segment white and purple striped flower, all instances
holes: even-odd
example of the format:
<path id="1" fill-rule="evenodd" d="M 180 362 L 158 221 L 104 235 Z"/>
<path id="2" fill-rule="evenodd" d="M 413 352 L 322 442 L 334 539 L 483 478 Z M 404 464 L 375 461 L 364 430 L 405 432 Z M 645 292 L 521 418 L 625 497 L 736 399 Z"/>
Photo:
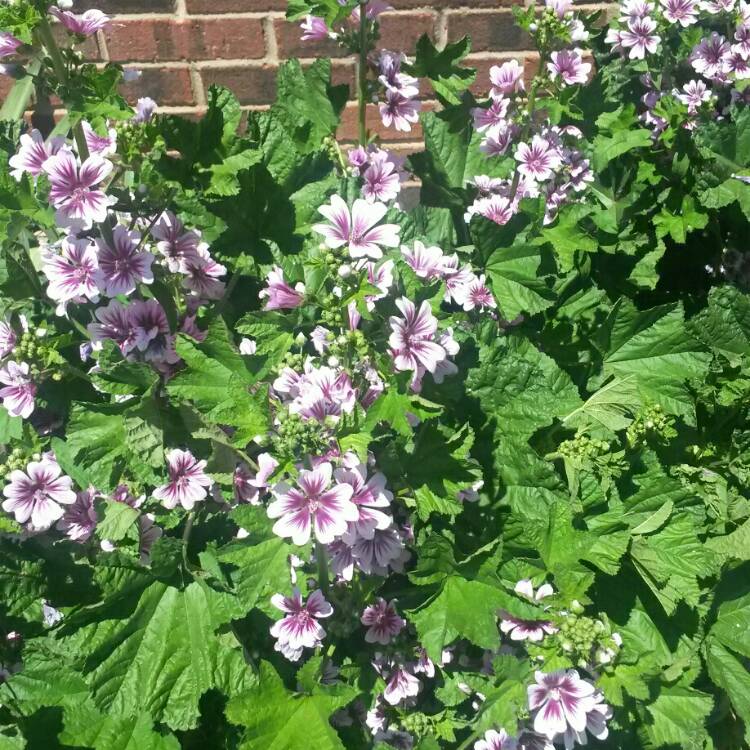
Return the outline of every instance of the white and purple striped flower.
<path id="1" fill-rule="evenodd" d="M 395 600 L 389 602 L 382 598 L 378 597 L 374 604 L 367 606 L 364 610 L 360 619 L 363 625 L 369 627 L 364 638 L 369 643 L 378 643 L 386 645 L 401 632 L 406 625 L 406 621 L 398 615 L 395 605 Z"/>
<path id="2" fill-rule="evenodd" d="M 205 474 L 206 461 L 196 459 L 189 450 L 173 449 L 167 455 L 169 481 L 153 491 L 153 496 L 162 501 L 162 505 L 169 509 L 174 509 L 178 504 L 187 510 L 192 510 L 196 502 L 204 500 L 207 494 L 207 488 L 213 484 L 213 480 Z"/>
<path id="3" fill-rule="evenodd" d="M 86 143 L 90 154 L 98 155 L 104 157 L 116 153 L 117 145 L 117 131 L 113 128 L 107 128 L 107 136 L 103 136 L 96 132 L 88 122 L 85 121 L 81 123 Z"/>
<path id="4" fill-rule="evenodd" d="M 245 464 L 240 464 L 236 469 L 233 477 L 234 493 L 236 499 L 241 502 L 245 502 L 255 505 L 260 504 L 260 497 L 269 487 L 268 481 L 278 466 L 278 462 L 268 453 L 262 453 L 257 457 L 258 471 L 253 475 Z"/>
<path id="5" fill-rule="evenodd" d="M 142 97 L 137 100 L 136 105 L 136 112 L 130 121 L 137 123 L 145 123 L 151 120 L 156 112 L 158 106 L 156 101 L 149 97 Z"/>
<path id="6" fill-rule="evenodd" d="M 117 300 L 112 299 L 107 306 L 98 308 L 94 313 L 96 318 L 99 322 L 87 325 L 95 349 L 101 349 L 101 342 L 105 340 L 113 340 L 125 356 L 134 346 L 134 330 L 127 307 Z"/>
<path id="7" fill-rule="evenodd" d="M 305 545 L 313 533 L 317 541 L 327 545 L 347 531 L 349 522 L 358 521 L 359 513 L 356 505 L 352 502 L 353 488 L 347 484 L 336 484 L 331 486 L 333 471 L 331 464 L 327 462 L 321 462 L 311 471 L 303 470 L 299 472 L 296 488 L 281 483 L 272 490 L 275 500 L 267 508 L 268 517 L 278 519 L 273 528 L 274 533 L 283 538 L 290 537 L 295 545 Z"/>
<path id="8" fill-rule="evenodd" d="M 530 145 L 526 143 L 520 143 L 515 152 L 514 157 L 519 164 L 518 171 L 529 179 L 536 181 L 543 181 L 550 178 L 561 163 L 560 153 L 544 138 L 535 134 Z"/>
<path id="9" fill-rule="evenodd" d="M 392 331 L 389 340 L 395 367 L 398 371 L 412 370 L 416 372 L 423 370 L 434 372 L 439 362 L 446 358 L 445 349 L 436 342 L 437 321 L 432 314 L 429 302 L 425 300 L 418 310 L 413 302 L 402 296 L 396 303 L 404 318 L 391 316 L 389 320 Z"/>
<path id="10" fill-rule="evenodd" d="M 75 503 L 66 507 L 63 517 L 57 522 L 57 528 L 64 533 L 71 541 L 82 543 L 88 540 L 92 535 L 97 524 L 97 515 L 94 506 L 94 499 L 97 493 L 95 489 L 92 487 L 85 491 L 78 492 Z"/>
<path id="11" fill-rule="evenodd" d="M 23 524 L 30 522 L 29 527 L 35 531 L 48 529 L 64 515 L 62 505 L 70 505 L 76 502 L 76 494 L 72 489 L 72 480 L 67 476 L 61 476 L 62 472 L 60 466 L 52 459 L 46 457 L 39 461 L 31 461 L 25 471 L 15 470 L 9 475 L 9 484 L 4 488 L 3 493 L 7 499 L 2 504 L 3 510 L 14 515 L 17 522 Z"/>
<path id="12" fill-rule="evenodd" d="M 546 634 L 555 634 L 558 630 L 549 620 L 524 620 L 503 612 L 500 627 L 503 633 L 510 636 L 511 640 L 518 641 L 528 640 L 534 642 L 540 642 Z M 535 591 L 530 579 L 519 580 L 514 589 L 516 593 L 532 602 L 537 603 L 554 594 L 554 590 L 550 584 L 544 584 Z"/>
<path id="13" fill-rule="evenodd" d="M 486 731 L 483 738 L 474 743 L 474 750 L 516 750 L 517 746 L 517 742 L 515 738 L 509 735 L 502 727 L 499 731 L 491 730 Z"/>
<path id="14" fill-rule="evenodd" d="M 10 173 L 19 182 L 25 172 L 35 178 L 42 173 L 44 164 L 49 158 L 57 153 L 65 144 L 65 139 L 61 137 L 55 137 L 46 142 L 39 130 L 33 129 L 28 133 L 21 135 L 19 148 L 17 153 L 9 159 Z"/>
<path id="15" fill-rule="evenodd" d="M 476 107 L 471 110 L 475 129 L 489 137 L 495 136 L 506 129 L 508 124 L 506 119 L 507 117 L 510 100 L 503 96 L 491 100 L 490 107 Z"/>
<path id="16" fill-rule="evenodd" d="M 613 710 L 608 704 L 604 703 L 604 697 L 602 693 L 598 691 L 593 695 L 594 704 L 587 713 L 586 720 L 586 726 L 584 731 L 579 732 L 568 726 L 568 728 L 563 736 L 563 742 L 566 750 L 572 750 L 577 744 L 582 745 L 586 745 L 588 740 L 587 736 L 587 732 L 599 740 L 605 740 L 609 734 L 607 722 L 613 715 Z"/>
<path id="17" fill-rule="evenodd" d="M 0 320 L 0 359 L 4 358 L 14 350 L 17 341 L 17 337 L 16 333 L 10 324 L 4 320 Z"/>
<path id="18" fill-rule="evenodd" d="M 36 386 L 29 376 L 29 365 L 25 362 L 18 363 L 14 361 L 9 361 L 0 370 L 0 382 L 5 386 L 0 389 L 0 396 L 3 406 L 11 416 L 16 417 L 28 418 L 34 411 L 35 405 Z"/>
<path id="19" fill-rule="evenodd" d="M 160 303 L 156 299 L 136 300 L 127 307 L 128 321 L 131 330 L 132 342 L 129 350 L 135 349 L 140 352 L 145 360 L 158 364 L 173 364 L 180 360 L 175 350 L 175 336 L 171 333 L 166 313 Z"/>
<path id="20" fill-rule="evenodd" d="M 200 250 L 207 247 L 201 240 L 199 232 L 186 230 L 181 220 L 171 212 L 165 211 L 151 229 L 151 236 L 157 240 L 157 249 L 164 257 L 168 269 L 173 272 L 184 272 L 187 262 L 197 262 L 200 257 Z"/>
<path id="21" fill-rule="evenodd" d="M 284 280 L 283 270 L 278 266 L 274 266 L 267 276 L 266 285 L 268 286 L 259 293 L 259 298 L 268 298 L 263 310 L 292 309 L 298 307 L 303 303 L 305 288 L 303 284 L 299 283 L 292 287 Z"/>
<path id="22" fill-rule="evenodd" d="M 225 289 L 225 283 L 219 279 L 226 275 L 226 268 L 214 260 L 205 248 L 199 248 L 197 259 L 186 260 L 184 272 L 186 276 L 183 282 L 183 286 L 199 298 L 205 300 L 214 300 L 219 299 L 223 296 Z"/>
<path id="23" fill-rule="evenodd" d="M 47 159 L 42 168 L 48 174 L 50 182 L 50 200 L 57 210 L 56 219 L 59 226 L 81 225 L 86 230 L 95 222 L 102 222 L 106 219 L 109 201 L 105 193 L 97 188 L 112 170 L 112 163 L 98 155 L 92 155 L 80 165 L 71 150 L 64 149 Z"/>
<path id="24" fill-rule="evenodd" d="M 320 41 L 329 38 L 332 34 L 323 18 L 311 15 L 307 15 L 303 22 L 299 25 L 302 32 L 301 41 Z"/>
<path id="25" fill-rule="evenodd" d="M 575 49 L 571 50 L 564 49 L 559 51 L 555 51 L 551 53 L 551 61 L 547 65 L 551 79 L 555 81 L 559 77 L 565 85 L 584 84 L 588 79 L 589 74 L 591 70 L 591 64 L 583 62 L 580 51 Z"/>
<path id="26" fill-rule="evenodd" d="M 720 78 L 728 73 L 730 69 L 731 49 L 729 44 L 724 37 L 713 31 L 709 37 L 702 39 L 700 43 L 694 47 L 690 57 L 692 65 L 695 71 L 707 78 Z"/>
<path id="27" fill-rule="evenodd" d="M 106 27 L 110 22 L 110 18 L 101 11 L 96 9 L 90 9 L 81 14 L 75 14 L 67 10 L 63 10 L 54 5 L 49 8 L 50 14 L 56 17 L 66 29 L 72 33 L 83 36 L 89 36 Z"/>
<path id="28" fill-rule="evenodd" d="M 571 669 L 545 673 L 538 671 L 534 674 L 536 683 L 527 688 L 529 708 L 533 713 L 533 729 L 551 739 L 570 730 L 581 733 L 586 729 L 589 713 L 597 702 L 594 686 L 582 679 L 576 670 Z"/>
<path id="29" fill-rule="evenodd" d="M 523 78 L 524 74 L 524 70 L 522 65 L 515 59 L 506 62 L 499 66 L 491 66 L 489 73 L 489 77 L 492 84 L 491 97 L 495 99 L 524 90 L 525 87 Z"/>
<path id="30" fill-rule="evenodd" d="M 346 245 L 352 258 L 368 257 L 376 260 L 382 258 L 382 247 L 396 247 L 399 243 L 400 226 L 393 224 L 378 224 L 388 211 L 387 206 L 379 202 L 368 203 L 365 199 L 355 199 L 351 209 L 339 195 L 332 195 L 330 204 L 319 207 L 319 212 L 332 223 L 328 224 L 315 224 L 313 230 L 324 236 L 326 245 L 330 248 L 335 249 Z"/>
<path id="31" fill-rule="evenodd" d="M 113 245 L 111 246 L 103 239 L 97 239 L 99 272 L 97 278 L 99 289 L 108 296 L 113 297 L 120 294 L 127 295 L 134 291 L 139 283 L 151 284 L 154 278 L 151 268 L 154 258 L 151 253 L 139 249 L 141 236 L 137 231 L 129 231 L 122 225 L 115 227 L 113 233 Z"/>
<path id="32" fill-rule="evenodd" d="M 388 153 L 382 150 L 381 155 L 373 155 L 368 166 L 362 175 L 363 182 L 362 193 L 366 200 L 371 203 L 378 201 L 390 201 L 395 199 L 401 190 L 401 178 L 395 163 L 388 158 Z"/>
<path id="33" fill-rule="evenodd" d="M 285 597 L 280 594 L 272 595 L 271 603 L 286 615 L 271 627 L 270 632 L 277 641 L 275 648 L 292 661 L 297 661 L 302 654 L 303 648 L 317 648 L 326 636 L 326 632 L 317 620 L 328 617 L 333 613 L 333 608 L 319 589 L 312 592 L 304 603 L 299 589 L 295 589 L 291 597 Z"/>
<path id="34" fill-rule="evenodd" d="M 48 252 L 43 255 L 42 269 L 49 282 L 46 294 L 58 303 L 58 314 L 64 314 L 65 307 L 69 301 L 98 300 L 99 290 L 98 284 L 99 272 L 98 258 L 95 245 L 90 239 L 69 237 L 62 241 L 60 253 Z"/>
<path id="35" fill-rule="evenodd" d="M 401 247 L 401 252 L 407 264 L 414 272 L 419 277 L 423 279 L 428 280 L 441 277 L 443 272 L 444 260 L 444 256 L 442 251 L 439 247 L 435 246 L 426 247 L 421 241 L 415 239 L 413 249 L 403 245 Z"/>
<path id="36" fill-rule="evenodd" d="M 655 32 L 657 23 L 649 16 L 629 19 L 626 28 L 620 31 L 619 44 L 624 48 L 629 50 L 629 59 L 644 59 L 647 52 L 651 54 L 655 52 L 661 39 Z"/>
<path id="37" fill-rule="evenodd" d="M 469 311 L 478 308 L 482 310 L 489 308 L 493 309 L 497 306 L 491 291 L 486 284 L 484 275 L 477 276 L 473 276 L 468 282 L 457 288 L 453 294 L 453 297 L 457 304 L 461 305 L 465 311 Z"/>
<path id="38" fill-rule="evenodd" d="M 678 23 L 684 28 L 695 24 L 697 20 L 697 8 L 694 0 L 660 0 L 663 15 L 665 19 L 671 23 Z"/>
<path id="39" fill-rule="evenodd" d="M 19 47 L 22 46 L 23 42 L 15 37 L 7 31 L 0 31 L 0 59 L 15 54 Z"/>
<path id="40" fill-rule="evenodd" d="M 352 539 L 357 537 L 371 539 L 374 535 L 376 529 L 387 529 L 393 522 L 392 516 L 380 509 L 389 508 L 394 495 L 386 489 L 386 477 L 378 471 L 368 479 L 366 465 L 358 461 L 350 468 L 337 468 L 334 473 L 335 481 L 339 484 L 347 484 L 351 486 L 353 491 L 351 500 L 357 508 L 358 518 L 350 523 L 347 534 Z"/>
<path id="41" fill-rule="evenodd" d="M 421 689 L 421 682 L 403 666 L 398 666 L 392 670 L 383 693 L 383 697 L 390 705 L 395 706 L 409 698 L 416 697 Z"/>
<path id="42" fill-rule="evenodd" d="M 386 90 L 385 101 L 379 104 L 379 112 L 384 126 L 402 132 L 411 132 L 413 124 L 418 123 L 421 104 L 418 100 L 404 96 L 400 91 Z"/>

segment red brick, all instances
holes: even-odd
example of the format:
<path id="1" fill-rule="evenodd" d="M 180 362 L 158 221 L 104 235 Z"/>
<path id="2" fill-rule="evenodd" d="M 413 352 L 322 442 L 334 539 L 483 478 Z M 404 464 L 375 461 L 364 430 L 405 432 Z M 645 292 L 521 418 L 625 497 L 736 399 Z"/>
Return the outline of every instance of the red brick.
<path id="1" fill-rule="evenodd" d="M 266 104 L 274 101 L 276 92 L 276 79 L 278 68 L 272 64 L 262 66 L 237 66 L 205 68 L 200 71 L 205 89 L 214 84 L 229 88 L 238 98 L 241 104 L 245 105 Z"/>
<path id="2" fill-rule="evenodd" d="M 195 104 L 190 78 L 189 69 L 185 66 L 184 67 L 147 68 L 142 70 L 142 75 L 137 81 L 123 86 L 123 95 L 133 104 L 138 98 L 147 96 L 153 98 L 159 105 L 172 106 Z"/>
<path id="3" fill-rule="evenodd" d="M 176 20 L 152 19 L 122 20 L 114 23 L 106 33 L 107 45 L 111 59 L 118 61 L 162 61 L 261 58 L 266 54 L 262 26 L 259 19 L 241 18 Z"/>
<path id="4" fill-rule="evenodd" d="M 207 14 L 237 12 L 254 12 L 277 11 L 285 11 L 287 7 L 287 0 L 187 0 L 187 10 L 189 14 Z"/>
<path id="5" fill-rule="evenodd" d="M 380 35 L 379 48 L 410 53 L 414 52 L 417 41 L 425 32 L 434 38 L 435 16 L 434 12 L 421 12 L 423 13 L 403 14 L 385 13 L 380 18 Z"/>
<path id="6" fill-rule="evenodd" d="M 77 0 L 74 7 L 74 12 L 79 13 L 91 9 L 99 9 L 106 13 L 111 15 L 119 13 L 140 13 L 144 12 L 163 13 L 169 13 L 174 11 L 175 7 L 175 0 Z"/>
<path id="7" fill-rule="evenodd" d="M 274 26 L 279 58 L 306 57 L 310 58 L 325 57 L 340 57 L 349 55 L 349 53 L 332 40 L 328 39 L 319 41 L 301 41 L 300 22 L 291 22 L 284 19 L 274 19 Z"/>
<path id="8" fill-rule="evenodd" d="M 451 11 L 448 16 L 448 37 L 450 42 L 455 41 L 467 35 L 472 38 L 472 50 L 476 52 L 483 51 L 500 51 L 530 49 L 530 38 L 515 24 L 511 11 L 492 11 L 473 13 L 469 13 L 461 11 Z"/>

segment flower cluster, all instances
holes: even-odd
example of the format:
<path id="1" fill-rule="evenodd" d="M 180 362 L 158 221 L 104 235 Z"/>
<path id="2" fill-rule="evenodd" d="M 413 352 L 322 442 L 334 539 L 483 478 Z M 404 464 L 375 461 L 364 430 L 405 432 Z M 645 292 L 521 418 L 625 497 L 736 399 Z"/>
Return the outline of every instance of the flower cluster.
<path id="1" fill-rule="evenodd" d="M 561 205 L 574 200 L 594 178 L 588 160 L 577 147 L 583 133 L 574 126 L 559 127 L 535 115 L 534 101 L 539 91 L 558 92 L 568 87 L 587 83 L 592 65 L 583 59 L 583 51 L 577 47 L 563 46 L 549 51 L 542 58 L 539 71 L 532 81 L 527 95 L 523 68 L 515 59 L 492 67 L 489 74 L 491 86 L 489 102 L 473 110 L 474 127 L 481 137 L 481 150 L 489 157 L 501 157 L 512 154 L 514 162 L 512 176 L 504 179 L 482 175 L 476 175 L 472 181 L 477 190 L 477 196 L 465 215 L 468 223 L 474 215 L 482 216 L 498 224 L 505 224 L 518 212 L 521 199 L 543 197 L 545 201 L 545 224 L 553 221 Z M 533 33 L 546 35 L 546 27 L 555 28 L 559 38 L 575 45 L 588 39 L 588 32 L 572 11 L 570 2 L 549 2 L 540 20 L 531 24 Z"/>
<path id="2" fill-rule="evenodd" d="M 628 0 L 620 5 L 619 23 L 608 28 L 606 39 L 614 51 L 631 60 L 650 60 L 657 57 L 662 48 L 677 45 L 686 28 L 719 25 L 730 30 L 725 35 L 713 29 L 694 46 L 687 60 L 677 60 L 674 71 L 659 71 L 658 67 L 640 77 L 646 91 L 641 100 L 645 108 L 641 116 L 657 139 L 670 123 L 659 105 L 664 97 L 672 98 L 684 106 L 683 127 L 690 130 L 695 128 L 700 117 L 714 118 L 719 116 L 728 98 L 734 100 L 742 98 L 744 86 L 741 82 L 750 78 L 750 7 L 742 1 L 661 0 L 657 3 L 644 0 Z M 676 77 L 685 80 L 686 75 L 691 77 L 683 83 L 674 86 Z M 678 70 L 680 66 L 686 69 L 685 74 Z"/>

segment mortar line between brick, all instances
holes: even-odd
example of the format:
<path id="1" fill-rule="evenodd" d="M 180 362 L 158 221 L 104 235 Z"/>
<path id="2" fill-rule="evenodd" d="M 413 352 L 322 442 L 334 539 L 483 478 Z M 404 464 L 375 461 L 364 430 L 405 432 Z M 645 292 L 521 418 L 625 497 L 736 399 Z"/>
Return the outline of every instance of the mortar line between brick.
<path id="1" fill-rule="evenodd" d="M 194 60 L 132 61 L 117 61 L 124 64 L 142 69 L 184 69 L 192 64 L 198 65 L 199 69 L 212 69 L 251 68 L 258 69 L 275 67 L 284 60 L 249 59 L 245 58 L 228 59 L 213 60 Z M 504 59 L 508 57 L 518 57 L 536 54 L 535 50 L 523 49 L 509 50 L 483 51 L 472 53 L 465 58 L 467 62 L 498 59 Z M 332 62 L 341 66 L 353 66 L 354 62 L 350 57 L 333 58 Z M 309 65 L 319 58 L 313 57 L 296 57 L 304 65 Z"/>
<path id="2" fill-rule="evenodd" d="M 265 43 L 265 50 L 266 54 L 265 58 L 268 63 L 278 64 L 279 60 L 278 49 L 278 45 L 275 32 L 275 24 L 274 19 L 270 17 L 266 17 L 261 21 Z"/>
<path id="3" fill-rule="evenodd" d="M 187 17 L 188 13 L 187 14 L 186 0 L 175 0 L 175 14 L 177 18 L 183 18 Z"/>
<path id="4" fill-rule="evenodd" d="M 448 15 L 445 9 L 441 9 L 438 13 L 435 25 L 435 40 L 438 48 L 443 49 L 447 43 L 448 37 Z"/>
<path id="5" fill-rule="evenodd" d="M 206 99 L 201 75 L 196 63 L 191 63 L 189 70 L 191 88 L 194 100 L 198 106 L 206 106 Z"/>
<path id="6" fill-rule="evenodd" d="M 108 62 L 111 60 L 108 47 L 106 40 L 105 34 L 100 30 L 96 32 L 96 39 L 100 57 L 103 62 Z"/>

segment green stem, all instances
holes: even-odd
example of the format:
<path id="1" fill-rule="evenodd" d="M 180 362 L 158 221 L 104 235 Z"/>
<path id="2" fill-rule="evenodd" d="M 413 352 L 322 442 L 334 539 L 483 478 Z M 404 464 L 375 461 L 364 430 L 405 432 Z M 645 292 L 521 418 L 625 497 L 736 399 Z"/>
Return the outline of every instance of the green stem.
<path id="1" fill-rule="evenodd" d="M 469 747 L 471 743 L 478 739 L 482 732 L 477 731 L 473 731 L 466 739 L 456 750 L 465 750 Z"/>
<path id="2" fill-rule="evenodd" d="M 187 519 L 182 537 L 182 556 L 184 568 L 189 571 L 188 558 L 188 546 L 195 518 L 194 511 L 188 511 Z"/>
<path id="3" fill-rule="evenodd" d="M 359 59 L 358 82 L 358 109 L 359 141 L 362 146 L 366 145 L 367 141 L 366 114 L 367 110 L 367 71 L 368 67 L 367 56 L 368 51 L 367 46 L 367 18 L 366 11 L 367 1 L 359 3 L 360 16 L 359 37 Z"/>
<path id="4" fill-rule="evenodd" d="M 315 548 L 316 557 L 318 569 L 318 585 L 321 591 L 326 595 L 329 585 L 328 564 L 328 560 L 325 548 L 321 543 L 316 541 Z"/>

